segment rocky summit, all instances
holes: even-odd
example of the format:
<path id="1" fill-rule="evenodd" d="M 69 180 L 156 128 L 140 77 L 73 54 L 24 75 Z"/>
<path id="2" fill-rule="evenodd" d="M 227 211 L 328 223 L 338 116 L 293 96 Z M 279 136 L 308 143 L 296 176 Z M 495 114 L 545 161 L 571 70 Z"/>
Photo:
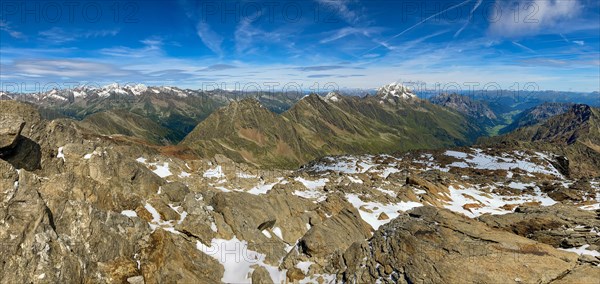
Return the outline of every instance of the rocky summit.
<path id="1" fill-rule="evenodd" d="M 384 154 L 358 150 L 353 154 L 346 153 L 353 141 L 333 152 L 322 152 L 307 135 L 330 133 L 323 141 L 343 141 L 347 136 L 372 137 L 378 118 L 401 112 L 417 115 L 442 108 L 402 94 L 400 88 L 382 91 L 407 101 L 380 105 L 381 97 L 349 98 L 337 93 L 306 97 L 284 114 L 275 114 L 254 100 L 237 101 L 206 118 L 181 145 L 161 145 L 141 138 L 159 139 L 168 133 L 157 123 L 123 111 L 112 111 L 79 121 L 66 118 L 44 119 L 37 105 L 10 100 L 0 102 L 0 283 L 419 283 L 598 283 L 600 276 L 600 178 L 598 170 L 597 109 L 579 105 L 558 116 L 499 138 L 468 146 L 446 146 Z M 304 165 L 295 169 L 257 166 L 254 158 L 286 157 Z M 108 127 L 132 134 L 112 135 Z M 450 110 L 444 110 L 445 115 L 462 117 Z M 139 87 L 127 92 L 149 92 Z"/>

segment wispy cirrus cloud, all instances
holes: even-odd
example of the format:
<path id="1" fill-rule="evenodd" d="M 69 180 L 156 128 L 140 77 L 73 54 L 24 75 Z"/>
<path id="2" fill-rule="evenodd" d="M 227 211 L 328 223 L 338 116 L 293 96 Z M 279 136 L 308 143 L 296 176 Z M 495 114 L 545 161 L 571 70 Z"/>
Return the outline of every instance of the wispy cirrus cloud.
<path id="1" fill-rule="evenodd" d="M 536 53 L 536 51 L 516 41 L 512 41 L 511 43 L 516 46 L 524 50 L 532 53 Z"/>
<path id="2" fill-rule="evenodd" d="M 83 78 L 104 77 L 108 74 L 111 76 L 127 76 L 134 75 L 135 72 L 122 69 L 114 65 L 105 63 L 94 62 L 86 60 L 62 59 L 28 59 L 26 60 L 15 60 L 12 65 L 7 66 L 12 72 L 32 75 L 37 76 L 64 78 Z"/>
<path id="3" fill-rule="evenodd" d="M 316 0 L 318 4 L 331 9 L 343 20 L 350 24 L 357 24 L 360 19 L 362 14 L 356 12 L 349 7 L 352 1 L 346 0 Z"/>
<path id="4" fill-rule="evenodd" d="M 513 11 L 517 9 L 518 13 L 506 15 L 502 15 L 497 19 L 490 19 L 490 24 L 488 32 L 493 36 L 507 38 L 516 38 L 541 34 L 549 34 L 568 29 L 574 24 L 571 20 L 576 18 L 580 13 L 583 7 L 579 1 L 575 0 L 566 1 L 534 0 L 521 0 L 516 2 L 510 1 L 502 1 L 496 0 L 496 4 L 499 10 L 504 11 Z"/>
<path id="5" fill-rule="evenodd" d="M 459 36 L 469 24 L 471 21 L 475 12 L 481 4 L 482 4 L 483 0 L 477 0 L 477 1 L 471 10 L 469 14 L 468 18 L 463 26 L 455 33 L 453 37 L 455 38 Z"/>
<path id="6" fill-rule="evenodd" d="M 274 19 L 278 24 L 273 26 L 265 25 L 265 20 L 260 17 L 268 14 L 267 10 L 263 10 L 247 17 L 242 17 L 235 27 L 234 34 L 234 43 L 237 56 L 254 55 L 262 55 L 269 54 L 269 52 L 277 49 L 277 53 L 284 54 L 290 57 L 305 53 L 296 49 L 297 38 L 307 23 L 307 18 L 292 24 L 286 22 L 285 19 Z"/>
<path id="7" fill-rule="evenodd" d="M 219 71 L 238 68 L 238 67 L 233 65 L 227 64 L 214 64 L 202 69 L 198 70 L 200 72 Z"/>
<path id="8" fill-rule="evenodd" d="M 371 27 L 365 27 L 361 28 L 348 26 L 348 27 L 341 28 L 333 31 L 327 32 L 327 36 L 319 41 L 319 43 L 323 44 L 335 41 L 346 37 L 352 35 L 360 35 L 364 36 L 369 37 L 375 33 L 380 32 L 381 28 Z"/>
<path id="9" fill-rule="evenodd" d="M 559 32 L 559 36 L 567 43 L 572 43 L 576 44 L 580 46 L 584 46 L 585 45 L 585 41 L 581 40 L 574 40 L 572 41 L 567 38 L 564 34 L 560 33 Z"/>
<path id="10" fill-rule="evenodd" d="M 222 45 L 224 38 L 212 29 L 208 23 L 201 21 L 196 25 L 196 32 L 205 46 L 218 55 L 221 56 L 223 55 Z"/>
<path id="11" fill-rule="evenodd" d="M 0 31 L 6 32 L 7 33 L 12 37 L 18 39 L 25 39 L 26 37 L 23 33 L 16 30 L 6 21 L 2 19 L 0 19 Z"/>
<path id="12" fill-rule="evenodd" d="M 163 41 L 158 37 L 151 37 L 140 41 L 144 46 L 140 48 L 133 48 L 124 46 L 120 46 L 108 48 L 104 48 L 99 51 L 101 54 L 110 56 L 121 57 L 138 58 L 160 55 L 164 52 L 162 51 Z"/>
<path id="13" fill-rule="evenodd" d="M 401 36 L 418 27 L 432 19 L 438 17 L 438 16 L 460 7 L 468 4 L 471 0 L 464 1 L 449 7 L 430 16 L 414 24 L 398 33 L 386 40 L 378 42 L 381 47 L 383 46 L 389 49 L 389 42 Z M 368 53 L 380 47 L 376 46 L 364 52 Z"/>
<path id="14" fill-rule="evenodd" d="M 365 69 L 362 67 L 347 66 L 341 65 L 323 65 L 319 66 L 314 66 L 296 67 L 292 68 L 299 71 L 309 72 L 316 71 L 325 71 L 341 69 Z"/>
<path id="15" fill-rule="evenodd" d="M 58 27 L 54 27 L 47 30 L 41 31 L 38 34 L 42 40 L 48 43 L 59 45 L 62 44 L 75 41 L 79 39 L 97 38 L 98 37 L 114 36 L 119 33 L 120 29 L 92 30 L 82 30 L 78 29 L 68 30 Z"/>

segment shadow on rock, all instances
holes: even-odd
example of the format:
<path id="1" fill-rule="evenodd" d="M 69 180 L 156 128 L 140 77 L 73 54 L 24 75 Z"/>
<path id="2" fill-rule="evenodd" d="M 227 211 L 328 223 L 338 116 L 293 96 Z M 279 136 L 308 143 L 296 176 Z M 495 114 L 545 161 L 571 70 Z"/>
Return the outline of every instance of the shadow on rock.
<path id="1" fill-rule="evenodd" d="M 4 152 L 0 152 L 0 158 L 8 162 L 14 167 L 18 169 L 24 169 L 28 171 L 32 171 L 36 170 L 41 169 L 41 148 L 39 144 L 32 140 L 28 138 L 23 136 L 19 136 L 18 140 L 15 146 L 11 149 Z"/>

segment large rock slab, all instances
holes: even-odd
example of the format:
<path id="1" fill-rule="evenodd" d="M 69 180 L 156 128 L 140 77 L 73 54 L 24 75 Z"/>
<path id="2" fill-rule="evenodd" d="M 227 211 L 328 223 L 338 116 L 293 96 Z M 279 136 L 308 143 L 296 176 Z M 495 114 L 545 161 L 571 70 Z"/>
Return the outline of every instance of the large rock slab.
<path id="1" fill-rule="evenodd" d="M 344 250 L 357 241 L 365 240 L 370 237 L 371 230 L 370 226 L 361 219 L 358 211 L 353 208 L 348 208 L 341 211 L 339 214 L 335 215 L 321 223 L 314 226 L 300 240 L 298 245 L 303 253 L 312 257 L 324 257 L 333 253 L 338 250 Z"/>
<path id="2" fill-rule="evenodd" d="M 570 248 L 585 245 L 593 245 L 596 249 L 600 247 L 600 236 L 598 232 L 600 229 L 600 213 L 578 209 L 577 207 L 558 204 L 549 207 L 529 206 L 521 206 L 515 209 L 514 213 L 502 215 L 483 215 L 478 219 L 491 227 L 502 229 L 536 241 L 548 244 L 554 247 Z"/>
<path id="3" fill-rule="evenodd" d="M 149 244 L 142 252 L 141 269 L 145 283 L 220 283 L 224 270 L 223 266 L 213 258 L 196 249 L 195 245 L 191 242 L 187 241 L 179 235 L 172 234 L 158 228 L 150 237 Z"/>
<path id="4" fill-rule="evenodd" d="M 25 125 L 25 121 L 20 118 L 12 116 L 6 116 L 0 115 L 0 155 L 2 155 L 1 151 L 12 148 L 16 143 L 19 136 L 22 130 Z"/>
<path id="5" fill-rule="evenodd" d="M 343 274 L 344 281 L 352 283 L 373 283 L 377 281 L 386 283 L 548 283 L 563 276 L 578 265 L 576 254 L 558 250 L 546 245 L 503 231 L 493 229 L 478 221 L 453 213 L 447 210 L 427 206 L 413 209 L 407 214 L 402 215 L 380 228 L 369 241 L 355 243 L 345 252 L 344 257 L 347 267 Z"/>

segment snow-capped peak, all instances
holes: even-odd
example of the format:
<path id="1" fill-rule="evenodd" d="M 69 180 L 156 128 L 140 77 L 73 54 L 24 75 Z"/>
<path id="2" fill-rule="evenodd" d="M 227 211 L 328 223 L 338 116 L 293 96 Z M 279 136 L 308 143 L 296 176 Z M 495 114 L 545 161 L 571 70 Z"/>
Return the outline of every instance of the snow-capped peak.
<path id="1" fill-rule="evenodd" d="M 102 97 L 106 97 L 110 96 L 111 93 L 116 93 L 126 95 L 128 94 L 128 92 L 122 88 L 121 89 L 118 83 L 113 83 L 102 87 L 102 91 L 97 94 Z"/>
<path id="2" fill-rule="evenodd" d="M 0 92 L 0 100 L 12 100 L 12 97 L 8 94 L 4 92 Z"/>
<path id="3" fill-rule="evenodd" d="M 139 95 L 147 91 L 148 89 L 148 87 L 143 84 L 136 84 L 138 85 L 129 86 L 129 85 L 125 87 L 128 89 L 135 95 Z"/>
<path id="4" fill-rule="evenodd" d="M 52 99 L 62 101 L 67 101 L 67 98 L 63 97 L 64 96 L 59 95 L 59 91 L 57 89 L 53 89 L 49 92 L 44 96 L 43 95 L 43 99 Z"/>
<path id="5" fill-rule="evenodd" d="M 162 87 L 162 88 L 169 91 L 170 92 L 174 92 L 177 96 L 182 97 L 187 97 L 187 94 L 180 90 L 180 89 L 173 87 L 169 87 L 166 86 Z"/>
<path id="6" fill-rule="evenodd" d="M 102 88 L 102 89 L 107 90 L 115 90 L 119 88 L 119 84 L 115 82 L 116 83 L 112 83 L 107 85 L 103 87 Z"/>
<path id="7" fill-rule="evenodd" d="M 329 102 L 338 102 L 340 100 L 339 95 L 335 92 L 330 92 L 325 96 L 325 100 Z"/>
<path id="8" fill-rule="evenodd" d="M 397 98 L 406 99 L 416 98 L 416 95 L 407 87 L 399 83 L 395 82 L 393 82 L 378 89 L 378 95 L 382 96 L 382 100 L 388 99 L 388 96 L 397 97 Z"/>

